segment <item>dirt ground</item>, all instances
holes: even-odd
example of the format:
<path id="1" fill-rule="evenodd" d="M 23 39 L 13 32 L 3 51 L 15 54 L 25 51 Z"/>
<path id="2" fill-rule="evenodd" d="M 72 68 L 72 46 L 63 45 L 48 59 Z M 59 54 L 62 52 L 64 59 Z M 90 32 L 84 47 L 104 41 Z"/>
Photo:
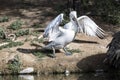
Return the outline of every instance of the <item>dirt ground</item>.
<path id="1" fill-rule="evenodd" d="M 44 45 L 41 43 L 36 43 L 35 41 L 34 45 L 31 45 L 33 40 L 38 36 L 42 35 L 43 31 L 41 28 L 45 28 L 46 26 L 56 15 L 54 12 L 53 8 L 44 6 L 45 7 L 40 7 L 22 6 L 18 6 L 15 8 L 14 6 L 8 7 L 3 6 L 5 7 L 0 7 L 0 17 L 4 16 L 8 16 L 9 17 L 9 21 L 0 23 L 0 26 L 5 29 L 5 30 L 7 34 L 13 33 L 14 31 L 8 29 L 8 26 L 13 22 L 18 19 L 22 20 L 22 21 L 26 24 L 22 25 L 22 29 L 28 29 L 33 33 L 38 32 L 37 34 L 31 35 L 25 35 L 17 38 L 17 42 L 18 41 L 24 42 L 24 45 L 15 47 L 2 49 L 0 53 L 0 69 L 1 73 L 9 73 L 11 72 L 8 66 L 9 62 L 16 59 L 16 54 L 19 58 L 19 62 L 21 63 L 20 70 L 21 70 L 28 67 L 32 67 L 36 70 L 33 72 L 42 73 L 47 73 L 60 72 L 64 72 L 67 70 L 69 70 L 71 72 L 97 71 L 104 70 L 102 71 L 108 70 L 108 66 L 107 65 L 103 63 L 104 57 L 105 59 L 107 49 L 106 46 L 108 45 L 112 38 L 113 33 L 119 30 L 119 26 L 115 26 L 110 24 L 107 24 L 103 22 L 102 23 L 96 18 L 92 18 L 101 28 L 105 30 L 106 37 L 104 39 L 100 39 L 96 37 L 87 36 L 83 34 L 77 34 L 77 35 L 74 41 L 67 46 L 70 50 L 74 49 L 75 50 L 79 50 L 79 52 L 73 52 L 73 54 L 69 56 L 67 56 L 65 55 L 63 50 L 57 51 L 56 56 L 56 58 L 52 58 L 46 55 L 47 53 L 47 51 L 44 52 L 45 56 L 41 58 L 39 58 L 33 54 L 33 53 L 37 51 L 39 52 Z M 40 27 L 37 28 L 32 26 L 32 25 L 36 23 L 38 23 Z M 24 40 L 28 39 L 27 40 L 27 41 Z M 49 50 L 48 53 L 50 53 Z"/>

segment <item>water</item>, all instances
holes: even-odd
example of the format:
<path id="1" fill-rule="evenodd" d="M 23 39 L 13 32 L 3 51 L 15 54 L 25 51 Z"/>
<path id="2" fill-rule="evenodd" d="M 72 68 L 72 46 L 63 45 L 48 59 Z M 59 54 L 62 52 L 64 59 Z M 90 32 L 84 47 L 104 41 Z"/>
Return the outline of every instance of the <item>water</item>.
<path id="1" fill-rule="evenodd" d="M 71 74 L 67 76 L 62 74 L 56 75 L 23 75 L 15 76 L 17 75 L 13 76 L 8 75 L 4 76 L 0 76 L 0 80 L 120 80 L 120 74 L 118 73 L 86 73 L 88 74 L 84 73 L 86 74 Z"/>

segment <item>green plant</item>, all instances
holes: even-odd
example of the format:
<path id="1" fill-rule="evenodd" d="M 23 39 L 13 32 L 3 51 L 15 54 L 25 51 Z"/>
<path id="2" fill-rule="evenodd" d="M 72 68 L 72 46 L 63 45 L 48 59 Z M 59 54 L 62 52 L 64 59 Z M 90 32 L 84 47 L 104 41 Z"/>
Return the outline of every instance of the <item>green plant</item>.
<path id="1" fill-rule="evenodd" d="M 93 6 L 97 6 L 93 8 L 96 8 L 94 9 L 95 11 L 98 15 L 102 15 L 102 19 L 106 22 L 114 24 L 119 24 L 120 22 L 120 12 L 119 8 L 120 10 L 120 5 L 118 1 L 112 0 L 107 1 L 109 0 L 100 1 L 102 0 L 96 0 L 95 3 L 95 5 Z"/>
<path id="2" fill-rule="evenodd" d="M 43 43 L 44 42 L 44 38 L 40 38 L 38 41 L 39 43 Z"/>
<path id="3" fill-rule="evenodd" d="M 14 42 L 12 41 L 8 43 L 8 44 L 0 46 L 0 50 L 4 48 L 9 48 L 19 46 L 23 45 L 23 43 L 21 42 Z"/>
<path id="4" fill-rule="evenodd" d="M 15 58 L 13 59 L 8 61 L 8 69 L 12 71 L 12 73 L 17 73 L 21 70 L 20 69 L 21 64 L 20 59 L 18 55 L 17 55 L 13 57 Z"/>
<path id="5" fill-rule="evenodd" d="M 18 20 L 14 22 L 10 25 L 10 29 L 16 30 L 20 29 L 23 24 L 24 23 L 20 20 Z"/>
<path id="6" fill-rule="evenodd" d="M 34 23 L 32 26 L 32 27 L 37 28 L 43 27 L 43 26 L 39 24 L 41 23 Z"/>
<path id="7" fill-rule="evenodd" d="M 29 34 L 29 29 L 25 30 L 19 30 L 15 33 L 16 37 L 27 35 Z"/>
<path id="8" fill-rule="evenodd" d="M 0 22 L 8 22 L 9 21 L 9 17 L 5 16 L 4 16 L 0 18 Z"/>
<path id="9" fill-rule="evenodd" d="M 0 39 L 5 39 L 5 34 L 3 29 L 1 27 L 0 29 Z"/>
<path id="10" fill-rule="evenodd" d="M 39 58 L 45 57 L 45 54 L 41 51 L 37 51 L 33 52 L 33 55 L 37 56 Z"/>
<path id="11" fill-rule="evenodd" d="M 40 32 L 34 32 L 36 31 L 29 33 L 34 36 L 38 36 L 39 33 L 40 35 Z"/>
<path id="12" fill-rule="evenodd" d="M 55 9 L 57 13 L 64 12 L 62 13 L 70 14 L 68 13 L 72 10 L 76 10 L 78 15 L 78 16 L 85 15 L 96 17 L 100 18 L 101 20 L 102 18 L 102 21 L 112 24 L 116 24 L 114 25 L 118 24 L 119 26 L 120 22 L 120 1 L 118 0 L 69 0 L 65 2 L 62 2 L 62 4 L 59 3 L 56 7 L 53 8 Z M 68 14 L 67 16 L 69 16 Z"/>
<path id="13" fill-rule="evenodd" d="M 39 43 L 43 43 L 44 42 L 44 38 L 39 38 L 41 39 L 35 38 L 32 40 L 32 42 L 35 41 Z"/>
<path id="14" fill-rule="evenodd" d="M 79 53 L 82 52 L 78 49 L 69 49 L 67 48 L 68 51 L 74 53 Z"/>

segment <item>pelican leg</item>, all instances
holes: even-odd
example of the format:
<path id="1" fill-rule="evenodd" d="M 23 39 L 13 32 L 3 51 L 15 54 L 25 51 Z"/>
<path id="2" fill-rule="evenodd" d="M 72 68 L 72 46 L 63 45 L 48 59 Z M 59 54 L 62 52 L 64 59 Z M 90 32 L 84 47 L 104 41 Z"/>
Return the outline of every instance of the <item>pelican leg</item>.
<path id="1" fill-rule="evenodd" d="M 51 50 L 52 49 L 53 50 L 53 54 L 49 54 L 50 57 L 55 58 L 56 56 L 55 55 L 55 51 L 54 42 L 51 42 L 42 49 L 47 49 Z"/>
<path id="2" fill-rule="evenodd" d="M 56 57 L 55 54 L 55 49 L 52 45 L 53 54 L 52 57 L 55 58 Z"/>
<path id="3" fill-rule="evenodd" d="M 67 50 L 64 46 L 63 49 L 64 50 L 66 55 L 72 55 L 72 53 L 67 51 Z"/>

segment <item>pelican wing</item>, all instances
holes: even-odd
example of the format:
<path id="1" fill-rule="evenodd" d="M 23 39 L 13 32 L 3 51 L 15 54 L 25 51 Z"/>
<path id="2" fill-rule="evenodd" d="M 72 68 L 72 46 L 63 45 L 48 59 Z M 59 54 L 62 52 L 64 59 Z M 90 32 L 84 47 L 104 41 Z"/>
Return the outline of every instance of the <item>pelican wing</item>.
<path id="1" fill-rule="evenodd" d="M 54 37 L 51 36 L 54 36 L 55 38 L 55 36 L 59 31 L 59 24 L 62 22 L 63 18 L 63 13 L 59 14 L 56 18 L 51 21 L 45 29 L 43 35 L 44 38 L 49 38 L 49 39 Z"/>
<path id="2" fill-rule="evenodd" d="M 86 35 L 93 36 L 98 36 L 99 38 L 103 38 L 104 36 L 104 30 L 103 30 L 91 19 L 87 16 L 82 16 L 78 18 L 77 19 L 79 23 L 79 24 L 78 30 L 79 29 L 78 31 L 86 34 Z"/>

